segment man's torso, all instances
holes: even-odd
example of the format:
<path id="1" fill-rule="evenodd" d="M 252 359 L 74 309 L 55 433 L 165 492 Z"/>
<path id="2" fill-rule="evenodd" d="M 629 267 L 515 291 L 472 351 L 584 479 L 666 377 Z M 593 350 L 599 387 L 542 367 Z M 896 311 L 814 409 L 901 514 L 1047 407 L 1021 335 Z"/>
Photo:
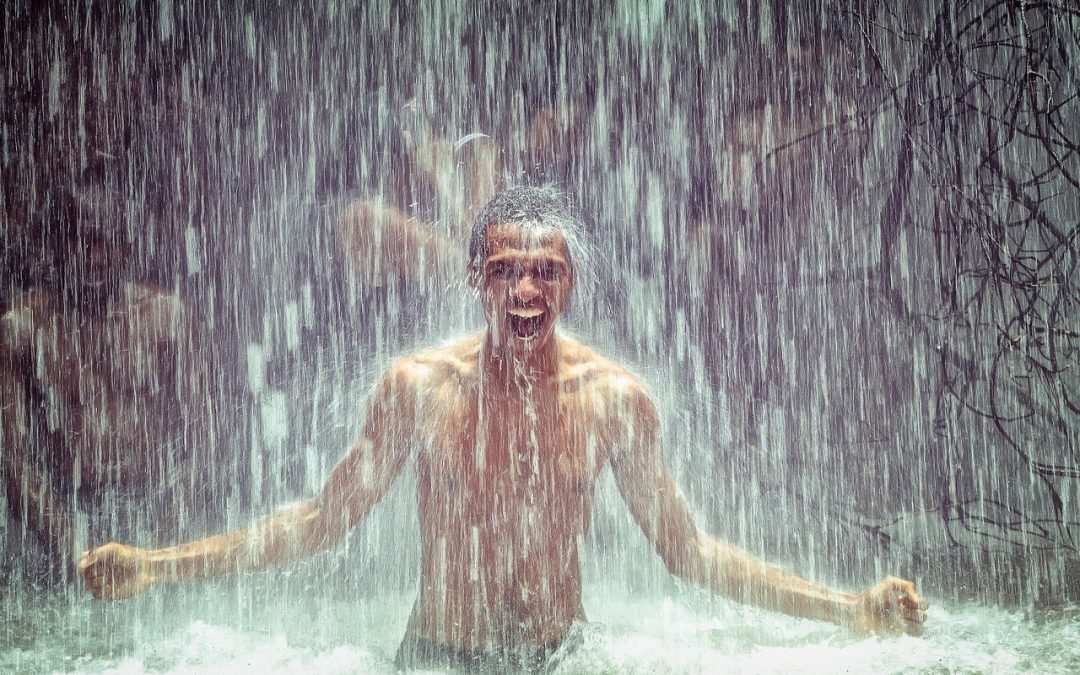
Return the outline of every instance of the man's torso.
<path id="1" fill-rule="evenodd" d="M 489 645 L 546 644 L 561 637 L 582 614 L 579 543 L 588 529 L 595 483 L 610 454 L 612 380 L 629 376 L 577 343 L 560 338 L 559 376 L 508 385 L 480 375 L 480 341 L 474 338 L 439 351 L 412 357 L 407 364 L 414 374 L 417 407 L 414 443 L 418 454 L 418 499 L 423 550 L 420 593 L 409 631 L 435 642 L 482 649 Z"/>
<path id="2" fill-rule="evenodd" d="M 182 413 L 179 401 L 184 384 L 177 379 L 182 357 L 176 346 L 187 336 L 179 300 L 145 287 L 128 284 L 121 302 L 106 312 L 88 315 L 64 309 L 52 293 L 39 292 L 9 312 L 3 319 L 6 341 L 20 348 L 29 385 L 41 418 L 38 422 L 49 440 L 50 468 L 66 473 L 78 470 L 82 481 L 123 486 L 165 470 L 165 456 L 180 435 Z"/>

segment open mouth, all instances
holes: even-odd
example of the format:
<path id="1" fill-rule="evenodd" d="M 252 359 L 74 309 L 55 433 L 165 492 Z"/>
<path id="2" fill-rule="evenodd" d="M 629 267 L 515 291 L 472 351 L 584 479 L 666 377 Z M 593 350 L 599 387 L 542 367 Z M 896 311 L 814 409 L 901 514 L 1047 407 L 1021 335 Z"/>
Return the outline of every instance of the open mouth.
<path id="1" fill-rule="evenodd" d="M 508 324 L 514 337 L 525 340 L 535 337 L 542 329 L 545 316 L 544 310 L 534 307 L 527 308 L 511 308 L 508 313 Z"/>

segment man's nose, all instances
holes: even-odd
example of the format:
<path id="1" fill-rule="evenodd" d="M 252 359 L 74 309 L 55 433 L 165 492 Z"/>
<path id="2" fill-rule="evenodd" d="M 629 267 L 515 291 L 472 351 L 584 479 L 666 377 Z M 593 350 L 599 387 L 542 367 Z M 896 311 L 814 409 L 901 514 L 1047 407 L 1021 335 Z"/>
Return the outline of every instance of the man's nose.
<path id="1" fill-rule="evenodd" d="M 540 288 L 532 274 L 522 274 L 518 279 L 512 290 L 514 297 L 524 302 L 531 301 L 540 295 Z"/>

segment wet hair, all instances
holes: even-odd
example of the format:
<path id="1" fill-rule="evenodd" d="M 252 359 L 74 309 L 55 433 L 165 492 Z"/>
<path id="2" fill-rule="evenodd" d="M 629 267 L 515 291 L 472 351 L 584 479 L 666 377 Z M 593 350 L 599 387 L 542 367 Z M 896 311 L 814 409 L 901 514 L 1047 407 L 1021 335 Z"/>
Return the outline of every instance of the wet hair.
<path id="1" fill-rule="evenodd" d="M 553 229 L 560 232 L 566 242 L 568 260 L 572 265 L 584 255 L 583 223 L 580 217 L 563 192 L 552 184 L 539 186 L 519 185 L 508 188 L 491 199 L 477 214 L 471 233 L 468 252 L 470 266 L 477 270 L 489 255 L 487 233 L 491 227 L 502 224 L 513 224 L 536 230 Z"/>

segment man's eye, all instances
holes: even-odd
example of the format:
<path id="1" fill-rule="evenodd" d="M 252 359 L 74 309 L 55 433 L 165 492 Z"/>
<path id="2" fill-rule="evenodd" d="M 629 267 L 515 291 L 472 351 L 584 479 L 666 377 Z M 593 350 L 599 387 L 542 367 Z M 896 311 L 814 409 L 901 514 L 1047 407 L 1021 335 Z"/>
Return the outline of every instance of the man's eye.
<path id="1" fill-rule="evenodd" d="M 557 281 L 561 276 L 561 272 L 558 267 L 551 265 L 541 265 L 537 271 L 537 276 L 540 280 L 547 281 Z"/>
<path id="2" fill-rule="evenodd" d="M 491 278 L 498 279 L 506 279 L 510 278 L 512 271 L 511 267 L 503 263 L 494 263 L 489 268 L 489 274 Z"/>

